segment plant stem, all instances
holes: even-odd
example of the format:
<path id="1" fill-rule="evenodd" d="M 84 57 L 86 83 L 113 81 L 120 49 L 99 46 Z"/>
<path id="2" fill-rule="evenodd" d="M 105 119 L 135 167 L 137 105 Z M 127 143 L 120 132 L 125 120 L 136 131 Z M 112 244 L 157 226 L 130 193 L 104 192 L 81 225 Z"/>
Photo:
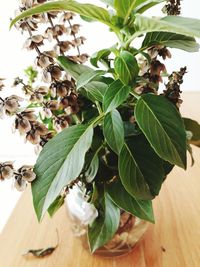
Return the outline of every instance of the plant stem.
<path id="1" fill-rule="evenodd" d="M 95 101 L 96 106 L 100 115 L 104 114 L 103 113 L 102 109 L 98 101 Z"/>

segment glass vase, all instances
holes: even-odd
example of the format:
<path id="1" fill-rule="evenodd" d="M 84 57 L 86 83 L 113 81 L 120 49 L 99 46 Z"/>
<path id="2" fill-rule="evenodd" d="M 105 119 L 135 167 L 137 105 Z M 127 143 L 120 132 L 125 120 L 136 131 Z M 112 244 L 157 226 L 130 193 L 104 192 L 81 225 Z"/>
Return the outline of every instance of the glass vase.
<path id="1" fill-rule="evenodd" d="M 146 231 L 148 227 L 149 223 L 134 216 L 127 212 L 121 210 L 119 227 L 117 231 L 111 240 L 106 244 L 100 248 L 95 251 L 94 255 L 98 255 L 104 257 L 108 257 L 121 256 L 128 253 L 132 251 L 135 246 L 141 239 Z M 66 205 L 68 216 L 70 220 L 71 226 L 74 236 L 78 237 L 81 241 L 82 245 L 85 249 L 89 250 L 89 245 L 87 235 L 88 225 L 91 224 L 98 215 L 96 208 L 91 204 L 87 202 L 87 198 L 85 194 L 84 188 L 78 186 L 74 186 L 70 191 L 66 198 Z"/>

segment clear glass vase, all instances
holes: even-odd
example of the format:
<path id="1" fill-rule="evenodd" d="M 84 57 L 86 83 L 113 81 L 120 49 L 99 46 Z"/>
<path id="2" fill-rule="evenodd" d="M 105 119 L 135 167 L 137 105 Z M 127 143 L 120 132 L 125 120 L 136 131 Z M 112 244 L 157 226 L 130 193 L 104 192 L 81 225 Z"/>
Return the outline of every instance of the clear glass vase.
<path id="1" fill-rule="evenodd" d="M 121 211 L 120 222 L 119 227 L 113 238 L 106 244 L 102 247 L 96 250 L 94 254 L 104 257 L 109 257 L 120 256 L 128 253 L 132 251 L 135 245 L 139 242 L 146 231 L 148 227 L 149 223 L 134 216 L 126 212 Z M 74 236 L 78 237 L 81 241 L 82 245 L 85 249 L 89 250 L 89 246 L 87 236 L 87 232 L 88 226 L 98 215 L 97 211 L 93 205 L 87 202 L 85 195 L 84 188 L 78 186 L 74 186 L 70 191 L 66 198 L 66 204 L 68 216 L 70 220 L 72 229 Z"/>

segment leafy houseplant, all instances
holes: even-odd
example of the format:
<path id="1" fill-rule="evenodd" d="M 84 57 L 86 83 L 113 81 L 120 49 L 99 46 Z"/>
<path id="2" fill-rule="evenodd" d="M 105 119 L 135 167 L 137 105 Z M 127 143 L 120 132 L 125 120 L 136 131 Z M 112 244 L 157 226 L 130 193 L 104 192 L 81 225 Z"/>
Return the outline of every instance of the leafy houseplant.
<path id="1" fill-rule="evenodd" d="M 90 59 L 91 67 L 76 63 L 67 57 L 59 56 L 57 61 L 62 69 L 76 81 L 76 91 L 79 96 L 81 107 L 80 111 L 76 114 L 77 118 L 76 122 L 51 139 L 44 147 L 39 156 L 34 168 L 37 178 L 32 183 L 32 190 L 34 206 L 39 221 L 47 211 L 52 214 L 63 204 L 63 192 L 67 193 L 74 184 L 82 185 L 86 188 L 87 201 L 95 206 L 99 214 L 88 228 L 88 236 L 91 252 L 106 244 L 115 234 L 119 226 L 120 210 L 125 211 L 144 220 L 154 222 L 151 200 L 158 195 L 163 182 L 175 165 L 186 169 L 186 157 L 187 149 L 191 152 L 190 143 L 199 146 L 199 136 L 200 127 L 198 123 L 187 118 L 182 118 L 179 109 L 181 103 L 180 94 L 180 88 L 186 68 L 168 75 L 168 81 L 165 90 L 160 94 L 158 90 L 166 70 L 165 66 L 158 57 L 165 59 L 171 56 L 168 48 L 175 48 L 190 52 L 198 52 L 199 46 L 194 37 L 200 37 L 200 20 L 178 16 L 180 12 L 180 1 L 148 0 L 107 0 L 101 1 L 107 4 L 107 9 L 93 5 L 69 0 L 44 3 L 22 13 L 12 21 L 12 25 L 26 17 L 45 12 L 64 10 L 78 13 L 84 19 L 88 21 L 98 21 L 107 25 L 118 37 L 119 43 L 110 48 L 104 48 L 93 55 Z M 164 17 L 146 17 L 143 13 L 150 8 L 165 1 L 165 10 L 168 15 Z M 134 42 L 138 37 L 142 42 L 139 48 L 134 47 Z"/>

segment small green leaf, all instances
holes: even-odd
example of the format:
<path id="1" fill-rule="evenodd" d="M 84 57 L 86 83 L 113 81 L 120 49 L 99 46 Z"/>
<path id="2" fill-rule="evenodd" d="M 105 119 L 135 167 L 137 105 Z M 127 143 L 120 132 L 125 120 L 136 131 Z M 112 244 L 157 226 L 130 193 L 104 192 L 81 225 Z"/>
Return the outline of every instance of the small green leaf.
<path id="1" fill-rule="evenodd" d="M 44 214 L 59 195 L 63 187 L 67 185 L 78 177 L 83 167 L 85 155 L 91 145 L 92 141 L 93 133 L 93 129 L 91 125 L 75 125 L 77 126 L 72 126 L 64 130 L 48 142 L 44 147 L 37 160 L 34 170 L 38 178 L 32 183 L 32 190 L 34 206 L 37 215 L 39 220 L 41 219 Z"/>
<path id="2" fill-rule="evenodd" d="M 118 178 L 117 181 L 114 182 L 107 186 L 107 191 L 111 198 L 118 207 L 124 210 L 141 219 L 149 221 L 153 223 L 154 223 L 154 217 L 152 203 L 150 200 L 137 200 L 130 195 L 124 188 L 122 184 Z"/>
<path id="3" fill-rule="evenodd" d="M 120 53 L 121 54 L 117 57 L 116 58 L 114 64 L 115 70 L 120 80 L 126 85 L 127 85 L 135 80 L 137 76 L 139 71 L 139 67 L 138 66 L 137 61 L 133 55 L 130 52 L 124 51 Z"/>
<path id="4" fill-rule="evenodd" d="M 105 93 L 103 101 L 103 108 L 104 112 L 109 112 L 121 105 L 127 98 L 131 90 L 131 88 L 132 87 L 123 85 L 121 81 L 120 80 L 116 80 L 108 87 Z"/>
<path id="5" fill-rule="evenodd" d="M 76 80 L 77 80 L 82 73 L 86 73 L 94 70 L 92 70 L 92 69 L 87 66 L 80 64 L 78 64 L 72 61 L 66 57 L 64 56 L 59 56 L 57 59 L 58 62 L 61 67 L 68 73 Z"/>
<path id="6" fill-rule="evenodd" d="M 98 203 L 97 201 L 99 215 L 95 221 L 93 223 L 88 229 L 88 236 L 90 247 L 90 249 L 92 253 L 96 250 L 104 245 L 109 241 L 110 241 L 116 232 L 119 226 L 120 215 L 120 211 L 118 207 L 114 204 L 106 192 L 104 196 L 104 192 L 100 192 L 100 196 L 98 196 Z"/>
<path id="7" fill-rule="evenodd" d="M 137 1 L 140 2 L 135 9 L 135 13 L 143 13 L 147 10 L 154 6 L 166 1 L 167 0 L 144 0 L 146 1 L 142 0 Z"/>
<path id="8" fill-rule="evenodd" d="M 200 147 L 200 125 L 197 121 L 187 118 L 183 118 L 186 131 L 187 131 L 192 134 L 191 135 L 188 141 L 189 141 L 189 143 L 197 146 Z"/>
<path id="9" fill-rule="evenodd" d="M 105 74 L 105 71 L 99 70 L 91 70 L 86 72 L 85 72 L 80 75 L 77 80 L 77 90 L 81 88 L 82 87 L 83 87 L 93 80 L 94 80 L 98 79 L 101 75 Z"/>
<path id="10" fill-rule="evenodd" d="M 119 112 L 115 109 L 107 114 L 106 115 L 104 119 L 103 128 L 104 135 L 106 140 L 108 144 L 111 148 L 116 154 L 119 154 L 123 146 L 124 142 L 124 131 L 123 122 Z"/>
<path id="11" fill-rule="evenodd" d="M 97 68 L 98 68 L 98 64 L 99 60 L 101 63 L 102 58 L 104 60 L 108 58 L 108 57 L 111 53 L 111 50 L 109 49 L 103 49 L 99 51 L 92 55 L 90 59 L 91 64 Z"/>
<path id="12" fill-rule="evenodd" d="M 50 11 L 57 11 L 61 10 L 71 11 L 77 13 L 90 19 L 96 20 L 101 22 L 111 27 L 113 26 L 110 21 L 110 16 L 108 12 L 108 11 L 103 8 L 90 4 L 83 4 L 75 1 L 69 0 L 65 0 L 63 1 L 54 1 L 38 5 L 21 13 L 21 14 L 14 19 L 13 19 L 11 23 L 11 27 L 18 21 L 27 17 L 33 15 Z"/>
<path id="13" fill-rule="evenodd" d="M 135 112 L 135 117 L 138 124 L 140 128 L 143 132 L 151 145 L 158 155 L 163 159 L 171 163 L 179 166 L 186 169 L 186 136 L 185 129 L 182 118 L 174 105 L 163 96 L 158 96 L 151 94 L 147 94 L 142 96 L 139 100 L 136 105 Z"/>
<path id="14" fill-rule="evenodd" d="M 64 203 L 65 199 L 63 196 L 58 196 L 55 200 L 50 206 L 48 209 L 48 212 L 51 217 L 55 216 L 54 215 Z"/>
<path id="15" fill-rule="evenodd" d="M 118 165 L 120 178 L 123 185 L 127 192 L 132 196 L 137 199 L 141 199 L 145 200 L 148 199 L 152 199 L 152 196 L 148 185 L 140 169 L 131 152 L 127 144 L 124 144 L 119 156 L 119 167 Z"/>
<path id="16" fill-rule="evenodd" d="M 154 45 L 161 45 L 173 48 L 181 49 L 186 51 L 189 52 L 198 52 L 199 50 L 199 45 L 193 37 L 189 37 L 184 35 L 174 33 L 160 32 L 153 32 L 147 34 L 142 44 L 142 48 L 146 48 L 150 47 Z"/>

